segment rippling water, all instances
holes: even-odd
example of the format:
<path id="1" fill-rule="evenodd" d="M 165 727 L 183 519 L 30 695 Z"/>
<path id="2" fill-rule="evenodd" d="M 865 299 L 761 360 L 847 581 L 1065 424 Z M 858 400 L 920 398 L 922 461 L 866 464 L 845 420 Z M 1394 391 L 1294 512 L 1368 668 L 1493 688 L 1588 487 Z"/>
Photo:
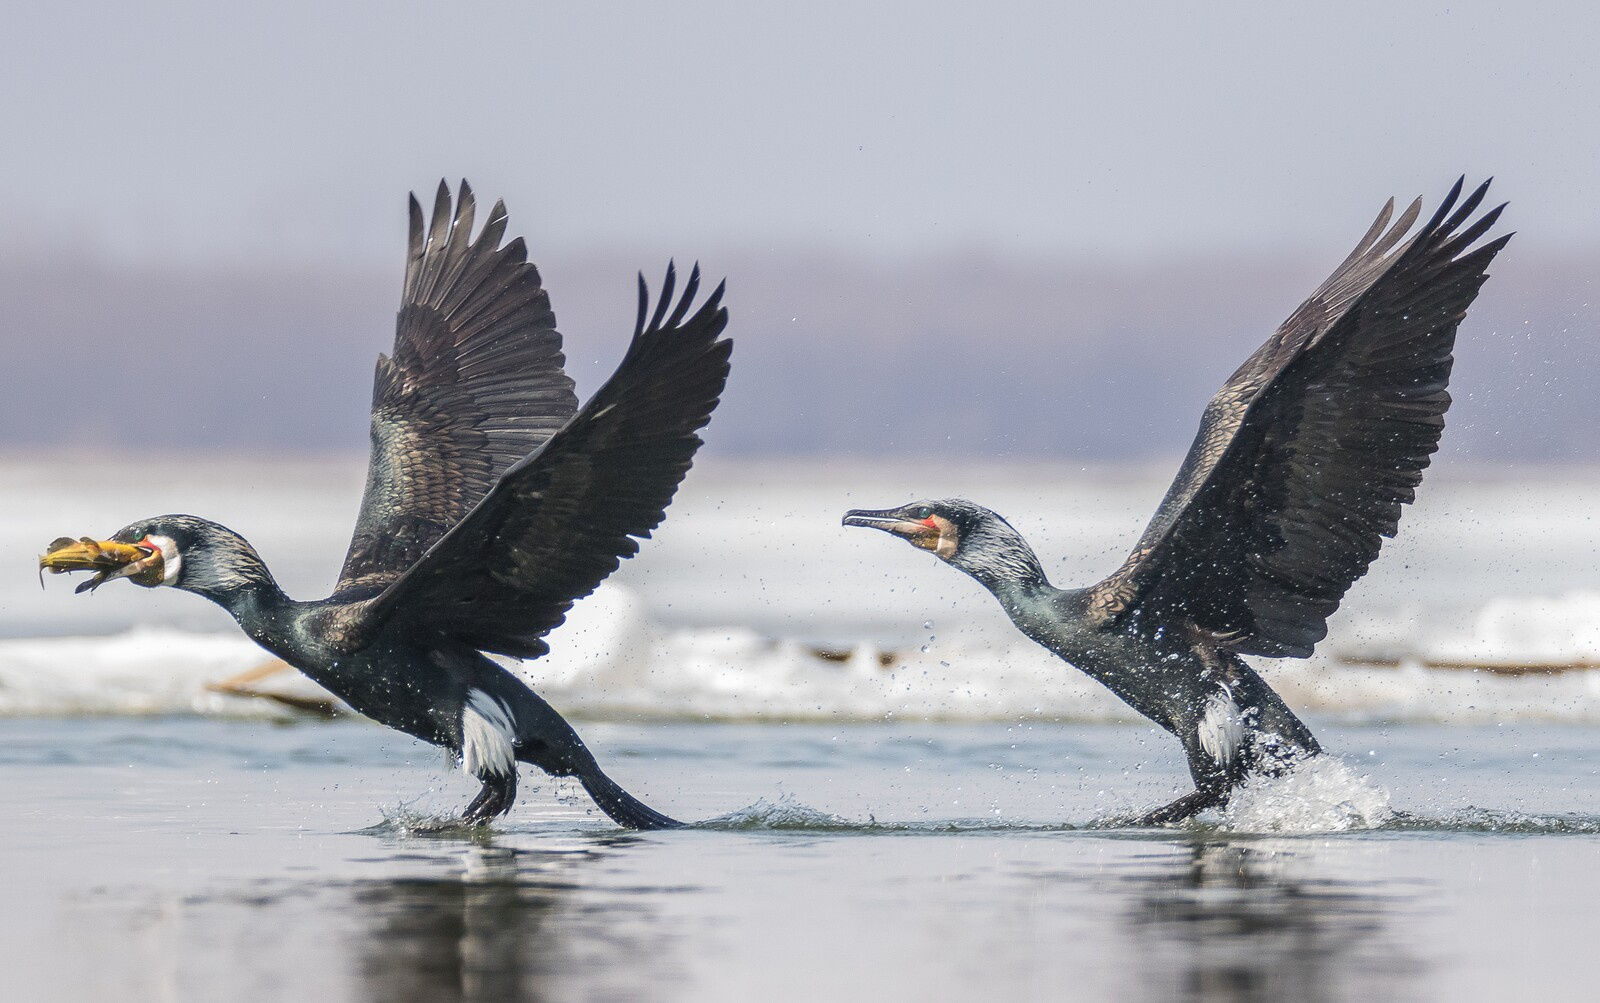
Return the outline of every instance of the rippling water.
<path id="1" fill-rule="evenodd" d="M 1241 795 L 1227 812 L 1175 830 L 1130 829 L 1117 821 L 1188 789 L 1178 748 L 1077 673 L 1020 639 L 973 583 L 894 541 L 837 527 L 843 509 L 963 493 L 993 504 L 1036 541 L 1057 581 L 1082 584 L 1117 564 L 1171 472 L 714 464 L 695 470 L 660 536 L 552 637 L 552 655 L 521 670 L 556 707 L 571 713 L 611 774 L 654 807 L 697 823 L 685 831 L 630 836 L 596 814 L 580 790 L 526 773 L 519 807 L 492 831 L 451 824 L 473 790 L 437 751 L 355 719 L 315 722 L 205 686 L 258 663 L 261 653 L 197 598 L 115 585 L 87 598 L 34 582 L 31 557 L 57 534 L 100 533 L 157 511 L 189 510 L 219 518 L 254 539 L 294 595 L 318 595 L 337 567 L 362 482 L 359 462 L 159 463 L 103 472 L 120 490 L 98 495 L 52 481 L 47 466 L 11 460 L 0 471 L 37 489 L 0 544 L 0 781 L 11 823 L 0 828 L 0 997 L 35 1000 L 963 1000 L 1060 998 L 1246 1000 L 1586 998 L 1600 877 L 1600 673 L 1587 669 L 1511 676 L 1502 669 L 1600 664 L 1599 529 L 1588 502 L 1600 480 L 1587 471 L 1490 471 L 1471 478 L 1432 477 L 1396 539 L 1338 616 L 1320 658 L 1265 670 L 1334 756 Z"/>
<path id="2" fill-rule="evenodd" d="M 0 779 L 13 819 L 0 833 L 8 906 L 0 915 L 0 964 L 14 999 L 282 999 L 357 1000 L 1267 999 L 1582 998 L 1592 985 L 1593 906 L 1600 892 L 1600 744 L 1592 728 L 1546 724 L 1497 727 L 1345 727 L 1314 721 L 1325 744 L 1342 753 L 1334 789 L 1276 792 L 1281 810 L 1263 831 L 1220 817 L 1177 831 L 1102 827 L 1115 814 L 1173 796 L 1184 782 L 1182 764 L 1163 737 L 1129 725 L 780 725 L 583 723 L 581 729 L 617 777 L 655 806 L 700 824 L 682 832 L 624 835 L 595 814 L 576 789 L 531 783 L 514 814 L 493 830 L 420 831 L 464 805 L 471 787 L 429 748 L 361 722 L 294 726 L 190 718 L 13 720 L 0 729 Z M 1330 809 L 1378 794 L 1400 814 L 1369 829 Z M 1313 831 L 1278 832 L 1288 818 Z"/>

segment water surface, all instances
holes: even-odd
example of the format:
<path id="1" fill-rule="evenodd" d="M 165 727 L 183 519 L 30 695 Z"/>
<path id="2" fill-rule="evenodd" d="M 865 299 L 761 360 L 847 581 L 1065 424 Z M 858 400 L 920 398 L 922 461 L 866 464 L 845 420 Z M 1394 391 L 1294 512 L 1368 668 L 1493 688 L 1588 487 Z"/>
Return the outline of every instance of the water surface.
<path id="1" fill-rule="evenodd" d="M 1600 888 L 1600 740 L 1586 726 L 1349 727 L 1313 722 L 1351 770 L 1340 796 L 1369 800 L 1384 789 L 1409 818 L 1344 832 L 1333 804 L 1302 805 L 1301 821 L 1335 827 L 1323 832 L 1238 832 L 1225 818 L 1174 831 L 1096 827 L 1108 817 L 1179 793 L 1183 766 L 1165 739 L 1139 726 L 1066 724 L 882 725 L 581 724 L 611 772 L 657 808 L 706 824 L 670 833 L 623 834 L 573 790 L 530 781 L 516 811 L 492 830 L 419 834 L 408 824 L 462 807 L 472 786 L 429 748 L 360 721 L 296 726 L 189 718 L 0 721 L 0 779 L 14 822 L 0 831 L 8 896 L 0 921 L 0 960 L 13 998 L 151 1000 L 724 1000 L 1072 998 L 1250 1000 L 1581 998 L 1592 985 L 1593 914 Z"/>

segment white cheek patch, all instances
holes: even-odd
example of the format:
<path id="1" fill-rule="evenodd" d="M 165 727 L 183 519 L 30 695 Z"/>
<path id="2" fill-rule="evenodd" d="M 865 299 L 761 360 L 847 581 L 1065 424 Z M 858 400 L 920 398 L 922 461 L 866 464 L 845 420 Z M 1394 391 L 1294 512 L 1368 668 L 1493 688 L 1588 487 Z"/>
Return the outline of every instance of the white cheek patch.
<path id="1" fill-rule="evenodd" d="M 148 543 L 155 546 L 161 553 L 163 565 L 163 576 L 161 584 L 167 586 L 175 586 L 181 572 L 182 559 L 178 546 L 172 538 L 161 535 L 148 535 L 145 539 Z"/>
<path id="2" fill-rule="evenodd" d="M 481 690 L 474 689 L 469 691 L 461 722 L 462 736 L 461 766 L 465 771 L 479 777 L 491 774 L 504 776 L 515 771 L 515 724 L 509 710 L 499 701 Z"/>
<path id="3" fill-rule="evenodd" d="M 1225 685 L 1207 698 L 1203 712 L 1197 726 L 1198 740 L 1202 749 L 1220 765 L 1225 767 L 1231 764 L 1242 746 L 1245 738 L 1245 724 L 1243 714 L 1233 699 L 1229 688 Z"/>

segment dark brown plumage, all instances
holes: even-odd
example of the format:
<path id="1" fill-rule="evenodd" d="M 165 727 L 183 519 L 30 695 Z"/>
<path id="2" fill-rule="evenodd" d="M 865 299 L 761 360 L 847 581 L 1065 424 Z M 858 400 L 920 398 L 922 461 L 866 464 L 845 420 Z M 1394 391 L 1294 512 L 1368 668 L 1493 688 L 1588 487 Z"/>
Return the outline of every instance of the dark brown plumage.
<path id="1" fill-rule="evenodd" d="M 486 821 L 512 808 L 520 761 L 559 776 L 575 776 L 609 817 L 630 828 L 662 828 L 679 824 L 640 802 L 607 777 L 571 726 L 525 684 L 482 652 L 534 658 L 549 650 L 543 638 L 660 524 L 725 385 L 730 351 L 720 285 L 692 314 L 698 269 L 674 304 L 674 272 L 670 265 L 653 315 L 641 275 L 639 318 L 630 347 L 614 375 L 579 412 L 549 302 L 520 238 L 500 248 L 507 218 L 499 203 L 476 240 L 471 239 L 475 200 L 464 181 L 455 213 L 442 183 L 425 237 L 419 204 L 412 198 L 409 254 L 394 353 L 379 359 L 375 381 L 369 473 L 360 515 L 337 589 L 328 599 L 300 603 L 285 596 L 248 542 L 227 528 L 192 516 L 164 516 L 133 523 L 106 542 L 59 541 L 40 561 L 43 568 L 93 571 L 92 586 L 118 577 L 195 592 L 225 607 L 252 638 L 373 719 L 454 752 L 484 786 L 465 812 L 469 821 Z"/>
<path id="2" fill-rule="evenodd" d="M 1272 773 L 1319 749 L 1316 739 L 1240 655 L 1305 657 L 1326 634 L 1326 620 L 1397 528 L 1402 506 L 1411 501 L 1443 429 L 1456 330 L 1509 234 L 1473 248 L 1501 216 L 1501 206 L 1472 219 L 1486 194 L 1487 182 L 1462 201 L 1459 180 L 1435 215 L 1408 239 L 1403 239 L 1418 217 L 1419 200 L 1391 228 L 1392 200 L 1344 262 L 1232 376 L 1206 407 L 1198 435 L 1158 510 L 1127 560 L 1113 575 L 1084 590 L 1051 587 L 1033 551 L 1002 517 L 963 499 L 918 502 L 892 510 L 850 512 L 844 522 L 898 534 L 975 578 L 998 597 L 1019 630 L 1110 687 L 1125 702 L 1182 740 L 1197 791 L 1143 817 L 1150 823 L 1177 821 L 1221 802 L 1252 773 Z"/>
<path id="3" fill-rule="evenodd" d="M 669 268 L 654 316 L 648 314 L 648 292 L 640 278 L 638 320 L 633 341 L 616 373 L 562 430 L 503 474 L 486 497 L 428 553 L 365 611 L 365 627 L 374 630 L 394 617 L 409 631 L 438 632 L 470 647 L 529 659 L 546 653 L 543 635 L 561 623 L 575 600 L 591 593 L 658 525 L 701 440 L 695 433 L 708 422 L 727 376 L 731 341 L 716 339 L 726 323 L 720 284 L 692 318 L 685 315 L 699 288 L 698 270 L 693 271 L 672 315 L 665 315 L 674 293 L 674 272 Z"/>
<path id="4" fill-rule="evenodd" d="M 441 182 L 425 237 L 421 206 L 411 197 L 408 258 L 393 353 L 379 357 L 374 383 L 368 480 L 354 535 L 339 581 L 338 591 L 382 587 L 400 575 L 481 499 L 502 472 L 537 447 L 570 418 L 578 406 L 572 380 L 564 373 L 561 337 L 537 268 L 528 261 L 521 236 L 500 247 L 508 219 L 503 203 L 497 201 L 476 241 L 470 239 L 477 203 L 465 181 L 453 217 L 449 188 Z"/>
<path id="5" fill-rule="evenodd" d="M 1121 569 L 1091 589 L 1091 609 L 1106 622 L 1188 623 L 1230 650 L 1246 654 L 1304 657 L 1325 636 L 1327 618 L 1397 530 L 1402 505 L 1411 502 L 1442 434 L 1456 328 L 1487 276 L 1485 269 L 1511 235 L 1463 253 L 1496 222 L 1504 206 L 1496 207 L 1457 233 L 1486 195 L 1487 181 L 1450 215 L 1461 188 L 1460 180 L 1432 219 L 1396 252 L 1392 250 L 1419 216 L 1420 199 L 1385 232 L 1394 204 L 1390 202 L 1346 261 L 1227 381 L 1205 410 L 1198 436 L 1156 514 Z"/>

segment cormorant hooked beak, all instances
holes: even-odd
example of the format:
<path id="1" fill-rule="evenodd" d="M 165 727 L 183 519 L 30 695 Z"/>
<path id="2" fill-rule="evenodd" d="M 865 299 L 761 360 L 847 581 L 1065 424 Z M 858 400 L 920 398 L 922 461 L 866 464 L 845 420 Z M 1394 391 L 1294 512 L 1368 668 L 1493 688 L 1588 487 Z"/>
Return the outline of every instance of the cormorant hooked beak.
<path id="1" fill-rule="evenodd" d="M 98 541 L 88 537 L 78 538 L 62 537 L 51 543 L 46 553 L 39 558 L 40 578 L 45 570 L 58 574 L 76 571 L 94 571 L 96 575 L 76 586 L 75 593 L 90 591 L 109 581 L 121 578 L 131 578 L 138 584 L 160 584 L 164 574 L 162 550 L 156 546 L 145 544 L 131 544 L 114 541 Z"/>
<path id="2" fill-rule="evenodd" d="M 916 518 L 920 513 L 914 505 L 890 510 L 850 510 L 842 520 L 842 526 L 872 528 L 905 538 L 915 547 L 934 552 L 937 556 L 947 559 L 955 553 L 957 534 L 955 526 L 946 518 L 925 508 L 926 517 Z"/>

